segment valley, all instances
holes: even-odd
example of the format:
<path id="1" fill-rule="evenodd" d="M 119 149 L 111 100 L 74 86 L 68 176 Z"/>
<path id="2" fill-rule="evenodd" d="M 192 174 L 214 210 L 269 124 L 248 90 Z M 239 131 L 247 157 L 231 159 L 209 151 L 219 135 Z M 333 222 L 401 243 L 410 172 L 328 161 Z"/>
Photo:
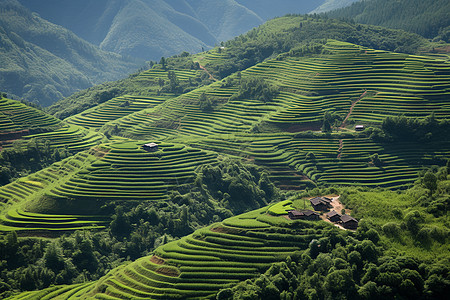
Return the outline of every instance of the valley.
<path id="1" fill-rule="evenodd" d="M 448 206 L 450 161 L 450 67 L 448 56 L 429 54 L 433 43 L 414 34 L 314 16 L 287 15 L 271 21 L 235 39 L 198 54 L 183 53 L 166 58 L 127 78 L 81 91 L 43 111 L 2 94 L 0 98 L 0 204 L 1 260 L 0 296 L 10 299 L 371 299 L 378 297 L 406 299 L 444 299 L 450 287 Z M 325 221 L 328 210 L 317 212 L 317 219 L 292 219 L 287 212 L 295 210 L 314 210 L 308 199 L 327 195 L 339 197 L 339 214 L 350 214 L 357 222 L 358 230 L 343 230 Z M 324 33 L 317 28 L 332 28 Z"/>

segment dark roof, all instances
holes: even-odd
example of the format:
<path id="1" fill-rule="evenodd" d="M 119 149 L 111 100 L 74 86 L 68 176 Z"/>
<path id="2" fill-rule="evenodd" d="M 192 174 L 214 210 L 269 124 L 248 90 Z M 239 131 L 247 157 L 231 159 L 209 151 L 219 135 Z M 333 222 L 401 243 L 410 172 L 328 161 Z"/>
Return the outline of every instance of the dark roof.
<path id="1" fill-rule="evenodd" d="M 319 214 L 311 210 L 303 210 L 302 212 L 305 216 L 318 215 L 319 215 Z"/>
<path id="2" fill-rule="evenodd" d="M 319 205 L 319 204 L 323 203 L 322 197 L 321 199 L 320 197 L 317 197 L 310 199 L 311 204 L 315 205 Z"/>
<path id="3" fill-rule="evenodd" d="M 345 214 L 341 216 L 341 220 L 343 223 L 352 222 L 352 221 L 358 223 L 358 221 L 354 218 L 348 215 L 345 215 Z"/>
<path id="4" fill-rule="evenodd" d="M 321 204 L 321 203 L 326 205 L 331 203 L 331 200 L 328 198 L 320 197 L 316 197 L 311 199 L 310 200 L 311 204 L 315 206 Z"/>
<path id="5" fill-rule="evenodd" d="M 342 216 L 334 210 L 330 211 L 332 212 L 327 213 L 327 217 L 330 218 L 331 218 L 337 215 L 338 216 Z"/>
<path id="6" fill-rule="evenodd" d="M 302 212 L 295 210 L 290 210 L 292 211 L 288 211 L 288 213 L 294 216 L 302 216 L 303 214 Z"/>

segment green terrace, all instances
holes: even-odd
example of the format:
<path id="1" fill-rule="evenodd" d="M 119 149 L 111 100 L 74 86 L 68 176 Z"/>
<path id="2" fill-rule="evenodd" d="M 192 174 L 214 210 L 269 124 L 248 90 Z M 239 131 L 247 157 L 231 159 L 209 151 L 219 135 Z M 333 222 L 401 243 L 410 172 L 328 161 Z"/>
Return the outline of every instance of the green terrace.
<path id="1" fill-rule="evenodd" d="M 424 117 L 434 112 L 439 119 L 448 116 L 450 112 L 447 100 L 450 95 L 450 66 L 445 62 L 424 57 L 378 51 L 346 43 L 330 41 L 324 47 L 323 54 L 315 57 L 293 57 L 286 55 L 261 63 L 242 72 L 242 77 L 261 77 L 280 88 L 280 95 L 271 101 L 265 102 L 254 99 L 229 100 L 238 90 L 236 85 L 237 79 L 233 74 L 235 85 L 229 86 L 222 81 L 166 101 L 160 105 L 130 114 L 110 123 L 118 126 L 129 137 L 162 139 L 175 135 L 190 135 L 205 136 L 219 134 L 230 134 L 248 132 L 262 122 L 268 122 L 279 126 L 300 125 L 303 130 L 317 128 L 326 111 L 332 111 L 343 117 L 349 113 L 353 103 L 354 107 L 348 121 L 364 123 L 380 123 L 385 117 L 401 114 L 417 117 Z M 214 104 L 213 111 L 201 111 L 199 98 L 204 92 Z"/>
<path id="2" fill-rule="evenodd" d="M 161 246 L 154 251 L 153 255 L 141 258 L 130 264 L 114 269 L 97 282 L 83 285 L 52 287 L 43 291 L 24 293 L 10 299 L 33 299 L 33 297 L 48 297 L 43 299 L 76 299 L 75 295 L 81 290 L 89 297 L 101 299 L 186 299 L 213 298 L 218 291 L 244 280 L 254 278 L 269 268 L 272 263 L 283 261 L 289 256 L 306 249 L 311 241 L 337 229 L 331 224 L 321 221 L 289 220 L 286 210 L 295 208 L 291 201 L 284 206 L 275 208 L 271 206 L 233 217 L 199 230 L 188 236 Z"/>
<path id="3" fill-rule="evenodd" d="M 377 143 L 367 138 L 349 137 L 341 139 L 333 136 L 312 136 L 297 134 L 243 134 L 241 135 L 230 135 L 210 136 L 206 138 L 193 138 L 189 143 L 197 147 L 244 158 L 254 162 L 263 167 L 269 172 L 271 180 L 281 188 L 290 189 L 302 189 L 308 187 L 314 187 L 316 183 L 326 183 L 342 185 L 348 185 L 377 186 L 395 188 L 402 188 L 415 181 L 418 173 L 425 166 L 440 164 L 450 155 L 450 142 L 446 141 L 438 143 L 419 144 L 412 142 L 401 142 L 394 145 Z M 374 165 L 371 157 L 376 153 L 381 161 L 379 165 Z"/>
<path id="4" fill-rule="evenodd" d="M 65 121 L 68 123 L 83 126 L 87 128 L 99 128 L 109 122 L 130 114 L 144 109 L 153 107 L 167 100 L 171 96 L 156 96 L 152 97 L 132 96 L 124 96 L 120 97 L 114 98 L 104 103 L 94 107 L 74 116 L 70 117 Z"/>
<path id="5" fill-rule="evenodd" d="M 160 69 L 152 68 L 152 69 L 145 71 L 141 73 L 137 76 L 137 79 L 144 80 L 151 80 L 157 83 L 159 79 L 168 80 L 169 80 L 168 75 L 168 71 L 167 71 Z M 186 81 L 190 79 L 193 79 L 200 75 L 201 71 L 197 70 L 170 70 L 174 72 L 179 80 Z"/>
<path id="6" fill-rule="evenodd" d="M 158 150 L 147 151 L 142 148 L 143 142 L 134 141 L 101 145 L 80 153 L 48 168 L 0 188 L 0 196 L 4 205 L 9 204 L 10 208 L 5 207 L 4 215 L 0 217 L 0 230 L 7 231 L 24 229 L 41 231 L 45 228 L 52 230 L 69 230 L 91 228 L 95 229 L 103 226 L 105 218 L 96 215 L 102 205 L 112 200 L 126 201 L 137 200 L 149 200 L 162 201 L 167 199 L 167 191 L 181 184 L 193 183 L 195 176 L 195 170 L 199 165 L 215 163 L 217 154 L 184 146 L 180 144 L 158 143 Z M 79 215 L 86 215 L 85 219 L 78 216 L 64 216 L 61 220 L 51 214 L 61 215 L 60 211 L 67 211 L 69 206 L 74 211 L 80 211 Z M 26 215 L 19 215 L 17 206 L 25 207 Z"/>
<path id="7" fill-rule="evenodd" d="M 59 126 L 60 122 L 59 120 L 37 109 L 28 106 L 18 101 L 4 98 L 0 98 L 0 134 L 20 131 L 38 127 L 46 127 Z"/>

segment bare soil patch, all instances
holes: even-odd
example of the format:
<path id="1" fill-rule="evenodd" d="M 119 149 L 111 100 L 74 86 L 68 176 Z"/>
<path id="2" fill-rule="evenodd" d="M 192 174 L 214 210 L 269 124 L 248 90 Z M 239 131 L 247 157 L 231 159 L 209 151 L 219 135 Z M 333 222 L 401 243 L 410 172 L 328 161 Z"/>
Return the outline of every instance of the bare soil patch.
<path id="1" fill-rule="evenodd" d="M 161 265 L 165 264 L 165 260 L 157 256 L 153 255 L 150 259 L 151 262 L 155 264 Z"/>
<path id="2" fill-rule="evenodd" d="M 333 210 L 340 214 L 341 214 L 342 209 L 345 209 L 346 214 L 349 215 L 350 215 L 351 211 L 348 209 L 346 209 L 344 205 L 340 202 L 339 197 L 340 196 L 335 195 L 331 196 L 326 196 L 333 199 L 332 200 L 331 203 L 332 207 L 329 211 Z M 338 224 L 332 222 L 327 218 L 326 214 L 322 214 L 321 217 L 321 219 L 327 222 L 332 224 L 337 227 L 344 230 L 349 230 L 347 229 L 346 229 L 342 226 Z"/>
<path id="3" fill-rule="evenodd" d="M 160 274 L 163 275 L 173 277 L 177 277 L 181 274 L 176 270 L 172 268 L 162 267 L 157 269 L 156 268 L 155 272 Z"/>

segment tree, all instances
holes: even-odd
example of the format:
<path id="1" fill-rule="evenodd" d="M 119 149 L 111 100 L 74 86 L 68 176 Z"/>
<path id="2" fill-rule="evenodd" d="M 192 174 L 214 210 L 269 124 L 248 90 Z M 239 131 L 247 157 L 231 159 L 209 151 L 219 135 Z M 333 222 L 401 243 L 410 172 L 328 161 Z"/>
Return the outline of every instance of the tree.
<path id="1" fill-rule="evenodd" d="M 167 63 L 165 57 L 161 57 L 160 63 L 164 71 L 165 70 L 167 69 Z"/>
<path id="2" fill-rule="evenodd" d="M 211 100 L 207 96 L 205 93 L 202 93 L 199 98 L 199 105 L 201 110 L 205 112 L 208 111 L 212 111 L 213 109 Z"/>
<path id="3" fill-rule="evenodd" d="M 48 245 L 48 246 L 44 254 L 44 262 L 46 267 L 54 271 L 55 273 L 63 269 L 64 269 L 65 263 L 64 264 L 64 259 L 61 248 L 55 243 L 57 242 L 53 242 Z"/>
<path id="4" fill-rule="evenodd" d="M 423 184 L 425 187 L 426 188 L 430 190 L 430 194 L 434 194 L 433 193 L 437 188 L 437 178 L 435 174 L 429 170 L 429 171 L 426 172 L 423 178 Z"/>

